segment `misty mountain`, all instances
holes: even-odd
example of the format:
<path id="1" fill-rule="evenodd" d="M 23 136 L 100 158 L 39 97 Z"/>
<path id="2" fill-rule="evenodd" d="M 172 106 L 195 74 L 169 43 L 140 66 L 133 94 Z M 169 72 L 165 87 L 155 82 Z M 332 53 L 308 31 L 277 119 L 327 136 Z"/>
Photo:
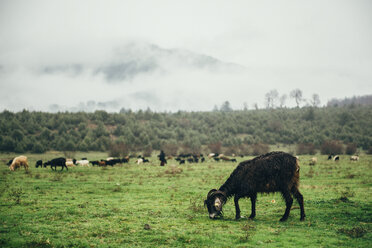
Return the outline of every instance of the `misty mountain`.
<path id="1" fill-rule="evenodd" d="M 145 43 L 130 43 L 114 50 L 111 58 L 105 61 L 98 61 L 89 64 L 81 64 L 73 62 L 71 64 L 57 65 L 48 65 L 43 67 L 39 72 L 43 74 L 66 74 L 70 76 L 76 76 L 86 71 L 95 75 L 102 75 L 107 82 L 118 82 L 130 80 L 140 75 L 144 75 L 154 72 L 168 73 L 177 70 L 189 70 L 217 72 L 231 72 L 245 70 L 244 66 L 232 63 L 225 62 L 211 56 L 201 54 L 181 49 L 165 49 L 153 44 Z"/>

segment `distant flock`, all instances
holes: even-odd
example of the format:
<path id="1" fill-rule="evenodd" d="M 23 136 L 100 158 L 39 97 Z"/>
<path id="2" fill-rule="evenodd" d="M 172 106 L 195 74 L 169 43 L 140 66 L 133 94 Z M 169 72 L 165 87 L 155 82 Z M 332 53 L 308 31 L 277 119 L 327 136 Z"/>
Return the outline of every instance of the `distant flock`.
<path id="1" fill-rule="evenodd" d="M 50 166 L 52 170 L 56 170 L 60 166 L 62 171 L 65 167 L 68 171 L 68 167 L 83 166 L 87 167 L 91 165 L 100 167 L 111 166 L 118 164 L 128 163 L 131 159 L 136 158 L 135 163 L 139 165 L 145 163 L 150 163 L 149 159 L 148 159 L 141 155 L 137 157 L 133 156 L 127 156 L 123 158 L 117 158 L 109 157 L 105 159 L 89 161 L 86 157 L 79 160 L 68 158 L 61 157 L 52 159 L 52 160 L 44 162 L 41 160 L 36 161 L 35 167 L 38 168 L 46 167 Z M 162 166 L 167 163 L 167 159 L 174 159 L 181 165 L 186 163 L 202 163 L 206 161 L 206 159 L 202 153 L 197 155 L 188 153 L 190 154 L 180 154 L 174 158 L 173 156 L 167 156 L 167 158 L 162 158 L 161 154 L 158 156 Z M 27 171 L 29 167 L 28 161 L 26 156 L 21 155 L 9 161 L 7 164 L 12 172 L 13 171 L 23 166 Z M 211 153 L 207 155 L 208 160 L 213 160 L 216 162 L 222 161 L 237 162 L 235 155 L 231 158 L 222 154 L 215 153 Z M 330 154 L 328 156 L 328 160 L 339 161 L 341 157 L 338 155 Z M 318 160 L 317 157 L 312 157 L 308 164 L 313 166 L 317 164 Z M 354 155 L 350 157 L 350 161 L 359 161 L 359 155 Z M 298 156 L 294 156 L 298 159 L 301 158 Z"/>

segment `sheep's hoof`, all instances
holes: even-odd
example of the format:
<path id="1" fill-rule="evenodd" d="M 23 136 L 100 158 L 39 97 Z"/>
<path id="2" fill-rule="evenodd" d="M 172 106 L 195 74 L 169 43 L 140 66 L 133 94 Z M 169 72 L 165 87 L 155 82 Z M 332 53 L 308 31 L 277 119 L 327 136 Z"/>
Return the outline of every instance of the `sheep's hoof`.
<path id="1" fill-rule="evenodd" d="M 282 222 L 286 221 L 288 218 L 289 217 L 283 217 L 279 220 Z"/>
<path id="2" fill-rule="evenodd" d="M 253 220 L 255 217 L 255 215 L 251 215 L 250 214 L 249 219 Z"/>

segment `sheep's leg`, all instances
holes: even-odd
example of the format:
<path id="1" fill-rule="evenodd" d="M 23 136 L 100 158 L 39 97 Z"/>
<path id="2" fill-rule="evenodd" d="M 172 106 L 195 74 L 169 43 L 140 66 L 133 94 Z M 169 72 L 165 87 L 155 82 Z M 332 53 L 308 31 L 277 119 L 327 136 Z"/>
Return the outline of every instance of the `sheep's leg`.
<path id="1" fill-rule="evenodd" d="M 297 200 L 300 206 L 301 215 L 300 220 L 303 221 L 305 220 L 305 215 L 306 217 L 304 209 L 303 196 L 296 187 L 293 187 L 292 190 L 291 189 L 293 195 Z"/>
<path id="2" fill-rule="evenodd" d="M 287 189 L 286 191 L 282 191 L 283 198 L 285 199 L 286 204 L 286 208 L 285 212 L 283 216 L 280 220 L 281 221 L 286 221 L 288 218 L 293 201 L 293 198 L 291 196 L 289 191 Z"/>
<path id="3" fill-rule="evenodd" d="M 236 195 L 235 195 L 234 199 L 236 214 L 236 220 L 237 220 L 241 218 L 240 213 L 240 209 L 239 204 L 238 202 L 240 197 Z"/>
<path id="4" fill-rule="evenodd" d="M 255 193 L 250 196 L 251 202 L 251 216 L 250 214 L 249 218 L 252 219 L 256 216 L 256 205 L 257 193 Z"/>

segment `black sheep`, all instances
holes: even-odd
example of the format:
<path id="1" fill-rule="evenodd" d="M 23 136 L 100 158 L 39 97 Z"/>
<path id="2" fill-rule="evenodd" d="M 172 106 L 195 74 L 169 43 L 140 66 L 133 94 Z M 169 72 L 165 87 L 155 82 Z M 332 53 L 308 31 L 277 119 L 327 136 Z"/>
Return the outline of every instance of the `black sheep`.
<path id="1" fill-rule="evenodd" d="M 258 192 L 264 193 L 277 192 L 281 192 L 286 204 L 286 209 L 284 214 L 280 221 L 284 221 L 288 218 L 293 201 L 291 194 L 296 198 L 300 206 L 301 214 L 300 220 L 303 221 L 305 217 L 303 198 L 302 194 L 298 191 L 299 183 L 299 172 L 300 168 L 296 158 L 289 154 L 282 152 L 272 152 L 267 154 L 259 156 L 251 160 L 241 162 L 222 186 L 218 190 L 212 189 L 208 194 L 204 204 L 207 205 L 210 218 L 214 218 L 222 214 L 222 207 L 229 197 L 234 196 L 234 200 L 236 212 L 236 219 L 240 219 L 240 210 L 238 202 L 240 198 L 249 197 L 251 200 L 251 214 L 249 218 L 253 219 L 256 216 L 255 205 Z"/>
<path id="2" fill-rule="evenodd" d="M 12 158 L 11 161 L 10 159 L 6 165 L 9 166 L 12 164 L 13 160 Z"/>
<path id="3" fill-rule="evenodd" d="M 39 161 L 36 161 L 35 167 L 38 168 L 38 167 L 42 167 L 43 163 L 42 164 L 42 160 L 37 160 Z"/>
<path id="4" fill-rule="evenodd" d="M 53 160 L 49 161 L 44 163 L 44 167 L 48 166 L 52 166 L 51 167 L 52 170 L 56 170 L 57 166 L 59 166 L 63 168 L 61 169 L 62 171 L 65 167 L 67 171 L 68 169 L 66 165 L 66 159 L 62 157 L 59 158 L 51 159 Z"/>
<path id="5" fill-rule="evenodd" d="M 97 165 L 98 166 L 99 165 L 99 161 L 95 160 L 97 161 L 90 161 L 90 162 L 93 166 Z"/>

